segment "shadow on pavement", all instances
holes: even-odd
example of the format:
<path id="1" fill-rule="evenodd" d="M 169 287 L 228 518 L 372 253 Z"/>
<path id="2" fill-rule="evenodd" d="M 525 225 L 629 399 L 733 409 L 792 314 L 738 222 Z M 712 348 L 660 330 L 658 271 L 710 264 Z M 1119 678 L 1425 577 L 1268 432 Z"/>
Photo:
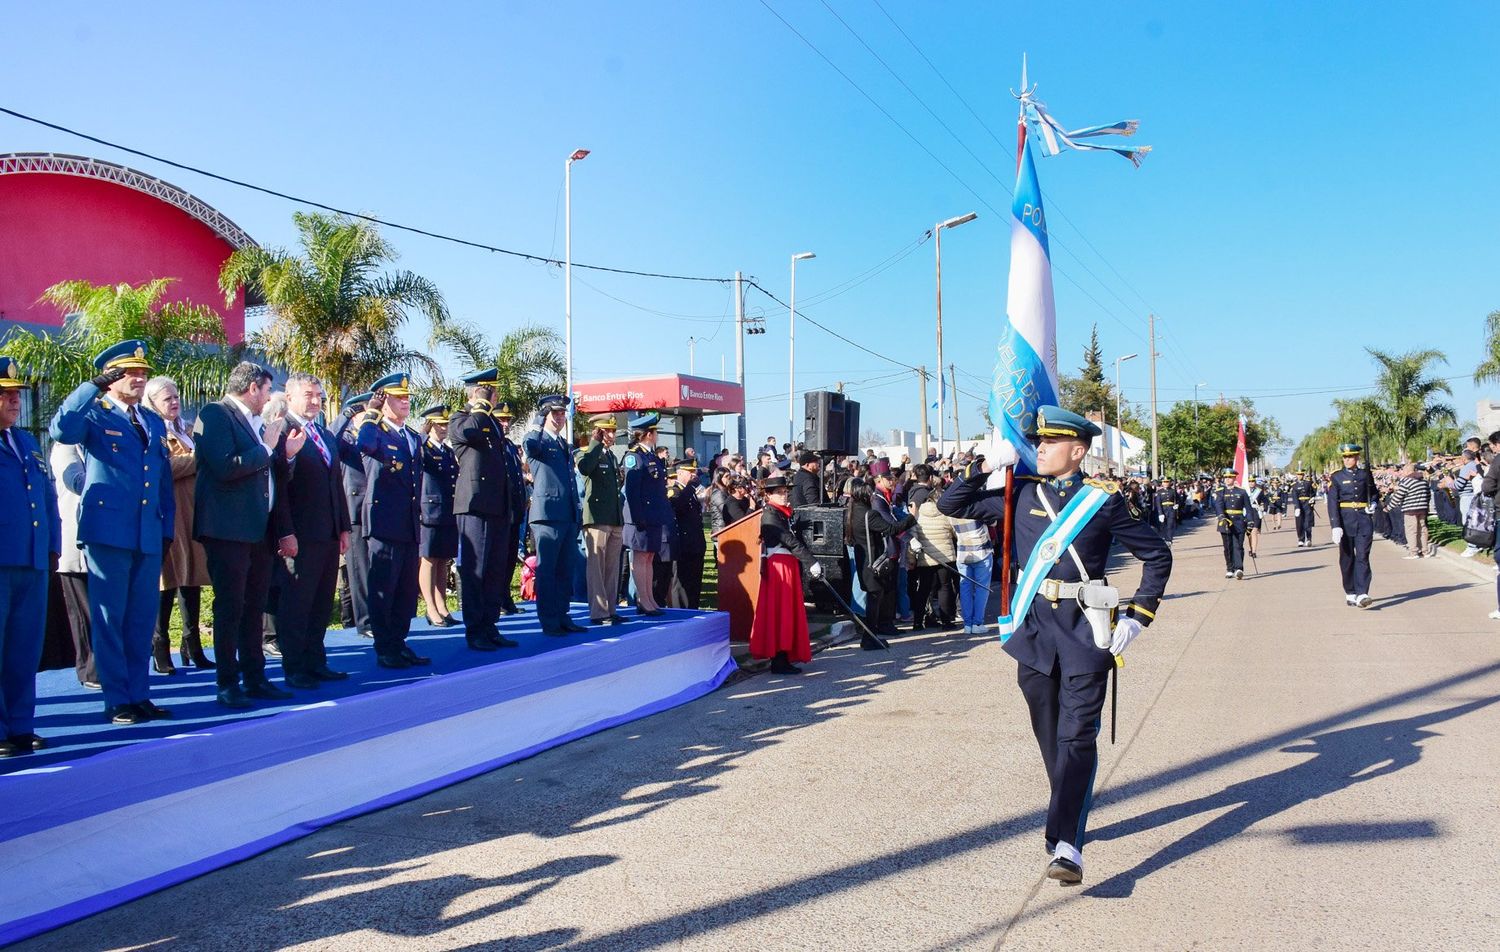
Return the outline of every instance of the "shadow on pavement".
<path id="1" fill-rule="evenodd" d="M 1396 606 L 1407 602 L 1483 585 L 1483 581 L 1477 580 L 1473 581 L 1442 586 L 1434 586 L 1399 594 L 1389 598 L 1375 600 L 1371 607 L 1377 610 Z"/>

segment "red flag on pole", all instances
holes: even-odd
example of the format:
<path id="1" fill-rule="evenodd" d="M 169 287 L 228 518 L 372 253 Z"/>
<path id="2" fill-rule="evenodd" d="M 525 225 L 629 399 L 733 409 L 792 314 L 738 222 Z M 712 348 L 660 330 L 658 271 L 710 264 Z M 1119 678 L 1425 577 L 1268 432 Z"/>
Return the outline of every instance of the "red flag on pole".
<path id="1" fill-rule="evenodd" d="M 1234 460 L 1234 468 L 1238 474 L 1236 481 L 1237 485 L 1248 490 L 1250 483 L 1246 445 L 1246 434 L 1245 429 L 1246 419 L 1243 414 L 1238 417 L 1237 438 Z"/>

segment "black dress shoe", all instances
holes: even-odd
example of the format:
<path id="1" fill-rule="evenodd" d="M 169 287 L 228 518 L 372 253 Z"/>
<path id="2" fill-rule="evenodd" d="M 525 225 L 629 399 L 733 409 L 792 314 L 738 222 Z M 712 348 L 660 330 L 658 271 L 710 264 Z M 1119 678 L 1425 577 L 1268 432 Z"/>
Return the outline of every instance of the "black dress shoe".
<path id="1" fill-rule="evenodd" d="M 116 725 L 132 725 L 141 723 L 149 719 L 133 704 L 122 704 L 110 708 L 107 713 L 110 723 Z"/>
<path id="2" fill-rule="evenodd" d="M 243 692 L 250 698 L 265 700 L 283 700 L 293 698 L 293 693 L 277 687 L 267 679 L 261 679 L 252 683 L 247 683 Z"/>
<path id="3" fill-rule="evenodd" d="M 885 650 L 889 650 L 889 645 L 862 633 L 861 638 L 861 648 L 866 651 Z"/>
<path id="4" fill-rule="evenodd" d="M 648 617 L 657 617 L 665 614 L 664 610 L 658 609 L 649 611 L 637 608 L 637 614 Z"/>
<path id="5" fill-rule="evenodd" d="M 413 649 L 408 646 L 403 646 L 401 650 L 401 656 L 412 666 L 421 666 L 431 664 L 431 658 L 418 655 Z"/>
<path id="6" fill-rule="evenodd" d="M 523 613 L 524 610 L 513 604 L 508 604 L 501 607 L 502 614 L 510 616 L 518 615 Z"/>
<path id="7" fill-rule="evenodd" d="M 137 708 L 147 720 L 159 720 L 170 719 L 174 716 L 171 711 L 167 709 L 159 707 L 149 700 L 136 703 Z"/>
<path id="8" fill-rule="evenodd" d="M 439 629 L 453 627 L 458 623 L 452 619 L 446 617 L 437 621 L 427 620 L 430 627 Z"/>
<path id="9" fill-rule="evenodd" d="M 474 638 L 466 638 L 466 645 L 472 650 L 484 652 L 492 652 L 498 649 L 498 645 L 488 639 Z"/>
<path id="10" fill-rule="evenodd" d="M 348 673 L 332 669 L 326 663 L 310 671 L 311 675 L 321 681 L 337 681 L 346 680 L 350 677 Z"/>
<path id="11" fill-rule="evenodd" d="M 10 736 L 7 740 L 11 743 L 26 750 L 37 751 L 45 749 L 48 745 L 45 739 L 33 733 Z"/>
<path id="12" fill-rule="evenodd" d="M 580 633 L 586 633 L 589 629 L 585 626 L 579 625 L 570 619 L 563 621 L 563 630 L 567 632 Z"/>
<path id="13" fill-rule="evenodd" d="M 13 757 L 30 751 L 10 740 L 0 740 L 0 758 L 6 758 Z"/>
<path id="14" fill-rule="evenodd" d="M 297 672 L 285 676 L 284 681 L 289 687 L 305 690 L 318 688 L 322 682 L 310 673 Z"/>
<path id="15" fill-rule="evenodd" d="M 247 709 L 255 707 L 244 690 L 237 685 L 219 688 L 217 695 L 217 700 L 220 705 L 233 709 Z"/>
<path id="16" fill-rule="evenodd" d="M 628 623 L 629 620 L 625 617 L 618 614 L 612 614 L 606 621 L 607 624 L 616 625 Z"/>
<path id="17" fill-rule="evenodd" d="M 489 636 L 490 643 L 500 648 L 517 647 L 520 643 L 497 632 Z"/>
<path id="18" fill-rule="evenodd" d="M 1082 872 L 1080 866 L 1067 859 L 1059 857 L 1053 859 L 1049 864 L 1046 871 L 1046 877 L 1065 885 L 1073 885 L 1082 882 Z"/>
<path id="19" fill-rule="evenodd" d="M 377 655 L 377 663 L 379 667 L 391 669 L 406 669 L 412 666 L 400 653 L 389 655 Z"/>
<path id="20" fill-rule="evenodd" d="M 545 635 L 556 637 L 567 637 L 570 633 L 569 631 L 562 628 L 544 628 L 542 630 Z"/>

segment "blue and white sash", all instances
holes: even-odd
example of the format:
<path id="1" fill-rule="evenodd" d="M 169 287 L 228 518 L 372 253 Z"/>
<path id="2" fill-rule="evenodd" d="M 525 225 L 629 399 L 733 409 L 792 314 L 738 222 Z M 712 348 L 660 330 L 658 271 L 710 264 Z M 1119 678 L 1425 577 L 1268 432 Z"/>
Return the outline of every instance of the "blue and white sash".
<path id="1" fill-rule="evenodd" d="M 1110 493 L 1098 487 L 1086 485 L 1063 509 L 1039 539 L 1019 577 L 1012 598 L 1009 614 L 998 618 L 998 628 L 1002 646 L 1019 627 L 1050 571 L 1089 521 L 1109 499 Z"/>

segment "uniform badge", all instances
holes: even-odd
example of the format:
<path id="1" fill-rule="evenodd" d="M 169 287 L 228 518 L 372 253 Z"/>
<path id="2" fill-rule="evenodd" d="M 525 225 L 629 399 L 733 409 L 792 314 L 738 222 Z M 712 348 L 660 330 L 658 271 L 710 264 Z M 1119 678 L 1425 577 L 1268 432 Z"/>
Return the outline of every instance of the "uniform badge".
<path id="1" fill-rule="evenodd" d="M 1058 539 L 1052 538 L 1043 543 L 1039 550 L 1039 557 L 1045 562 L 1055 562 L 1060 556 L 1061 545 Z"/>
<path id="2" fill-rule="evenodd" d="M 623 464 L 626 469 L 634 469 L 638 464 L 638 457 L 634 454 L 629 454 L 624 459 Z"/>

